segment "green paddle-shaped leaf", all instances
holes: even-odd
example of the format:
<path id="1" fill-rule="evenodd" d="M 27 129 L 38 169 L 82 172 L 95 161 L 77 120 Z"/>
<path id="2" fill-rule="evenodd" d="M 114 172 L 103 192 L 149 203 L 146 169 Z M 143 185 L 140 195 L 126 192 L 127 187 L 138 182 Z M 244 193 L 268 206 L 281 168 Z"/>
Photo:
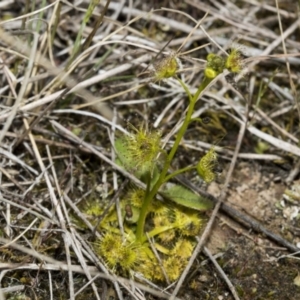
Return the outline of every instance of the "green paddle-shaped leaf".
<path id="1" fill-rule="evenodd" d="M 162 194 L 165 198 L 185 207 L 201 211 L 205 211 L 210 209 L 213 207 L 213 203 L 208 199 L 198 195 L 180 185 L 173 185 L 173 186 L 164 191 Z"/>

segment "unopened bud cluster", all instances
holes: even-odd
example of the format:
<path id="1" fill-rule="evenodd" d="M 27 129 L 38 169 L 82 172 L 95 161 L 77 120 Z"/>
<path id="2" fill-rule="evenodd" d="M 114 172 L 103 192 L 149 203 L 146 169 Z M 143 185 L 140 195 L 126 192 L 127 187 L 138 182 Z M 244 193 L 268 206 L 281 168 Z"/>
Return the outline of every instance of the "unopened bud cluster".
<path id="1" fill-rule="evenodd" d="M 155 66 L 155 76 L 156 80 L 160 81 L 160 80 L 168 78 L 175 76 L 178 69 L 178 64 L 175 55 L 171 55 L 158 62 Z"/>
<path id="2" fill-rule="evenodd" d="M 207 64 L 204 73 L 206 77 L 207 78 L 212 80 L 213 79 L 218 75 L 220 74 L 226 69 L 232 73 L 239 73 L 242 71 L 243 67 L 242 56 L 240 50 L 236 49 L 232 49 L 229 55 L 225 58 L 222 57 L 218 55 L 212 53 L 208 54 L 207 59 Z"/>

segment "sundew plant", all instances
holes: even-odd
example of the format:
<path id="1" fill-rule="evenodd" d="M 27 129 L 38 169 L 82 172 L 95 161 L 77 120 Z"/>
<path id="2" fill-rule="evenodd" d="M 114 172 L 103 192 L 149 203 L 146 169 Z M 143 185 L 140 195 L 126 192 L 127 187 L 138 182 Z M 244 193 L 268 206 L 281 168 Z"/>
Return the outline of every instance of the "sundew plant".
<path id="1" fill-rule="evenodd" d="M 203 212 L 212 208 L 212 204 L 209 200 L 197 195 L 185 187 L 170 182 L 175 176 L 194 169 L 205 183 L 209 183 L 215 179 L 218 162 L 217 154 L 213 146 L 195 165 L 186 167 L 169 172 L 172 166 L 172 162 L 183 137 L 191 122 L 203 122 L 200 118 L 193 119 L 194 108 L 201 94 L 216 77 L 226 69 L 232 73 L 239 73 L 242 69 L 242 62 L 239 51 L 232 50 L 228 56 L 220 56 L 212 53 L 208 54 L 203 79 L 195 93 L 191 93 L 188 87 L 177 75 L 179 67 L 176 55 L 172 54 L 155 65 L 154 72 L 154 77 L 157 82 L 172 77 L 179 82 L 185 92 L 188 99 L 188 104 L 185 117 L 179 129 L 171 149 L 167 151 L 162 148 L 162 138 L 160 130 L 150 130 L 143 124 L 136 128 L 131 125 L 130 133 L 119 138 L 114 142 L 119 164 L 128 171 L 133 174 L 145 184 L 146 188 L 131 187 L 121 201 L 121 210 L 124 232 L 122 233 L 118 227 L 118 219 L 116 209 L 112 208 L 99 225 L 100 229 L 105 231 L 103 237 L 94 242 L 94 249 L 104 260 L 110 269 L 120 274 L 131 274 L 138 273 L 150 280 L 172 282 L 179 277 L 193 251 L 196 236 L 200 233 L 204 222 Z M 86 213 L 96 215 L 103 212 L 97 207 L 90 207 Z"/>

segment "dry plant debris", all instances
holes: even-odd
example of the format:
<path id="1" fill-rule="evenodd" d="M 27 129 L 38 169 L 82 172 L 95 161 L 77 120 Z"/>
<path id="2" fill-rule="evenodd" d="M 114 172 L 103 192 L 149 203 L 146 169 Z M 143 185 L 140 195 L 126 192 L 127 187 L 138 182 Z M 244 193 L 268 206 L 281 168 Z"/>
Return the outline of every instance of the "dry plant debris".
<path id="1" fill-rule="evenodd" d="M 276 299 L 300 300 L 299 276 L 300 218 L 299 190 L 300 156 L 299 139 L 300 33 L 299 2 L 270 0 L 216 1 L 189 0 L 179 1 L 76 1 L 2 0 L 0 4 L 0 158 L 0 299 Z M 121 135 L 128 134 L 128 122 L 137 129 L 143 124 L 145 130 L 159 130 L 159 137 L 166 152 L 171 148 L 184 118 L 188 99 L 176 76 L 194 93 L 204 76 L 216 76 L 214 68 L 207 70 L 212 58 L 208 53 L 214 53 L 215 57 L 228 57 L 224 66 L 228 70 L 215 78 L 200 96 L 193 114 L 195 121 L 190 124 L 172 164 L 172 170 L 196 164 L 204 154 L 213 150 L 214 159 L 209 161 L 212 183 L 203 184 L 195 170 L 175 179 L 201 195 L 217 201 L 214 212 L 206 212 L 201 231 L 192 226 L 184 228 L 200 235 L 191 242 L 186 238 L 171 246 L 174 252 L 186 254 L 187 261 L 172 278 L 162 258 L 170 248 L 161 246 L 158 251 L 154 240 L 149 237 L 156 269 L 150 270 L 158 276 L 145 276 L 147 269 L 140 272 L 133 253 L 123 248 L 127 229 L 122 217 L 133 218 L 134 210 L 122 201 L 133 186 L 143 192 L 145 185 L 131 172 L 120 167 L 117 160 L 114 143 Z M 120 243 L 125 258 L 123 269 L 104 258 L 103 252 L 110 250 L 109 243 Z M 106 239 L 108 227 L 124 234 L 97 249 L 97 241 Z M 152 216 L 149 228 L 162 221 Z M 158 67 L 159 62 L 164 62 L 171 70 Z M 161 240 L 174 238 L 162 233 Z M 161 216 L 169 215 L 163 206 Z M 107 224 L 106 232 L 101 225 Z"/>

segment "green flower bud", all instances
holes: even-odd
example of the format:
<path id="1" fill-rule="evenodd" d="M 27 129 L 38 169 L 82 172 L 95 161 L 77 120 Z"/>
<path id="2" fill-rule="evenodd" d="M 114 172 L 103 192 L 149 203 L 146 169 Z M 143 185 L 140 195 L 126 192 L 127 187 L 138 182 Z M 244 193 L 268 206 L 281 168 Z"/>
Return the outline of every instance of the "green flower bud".
<path id="1" fill-rule="evenodd" d="M 213 79 L 218 75 L 223 72 L 223 71 L 225 68 L 225 63 L 224 59 L 220 56 L 210 53 L 207 57 L 207 64 L 204 72 L 206 77 L 209 79 Z"/>
<path id="2" fill-rule="evenodd" d="M 205 182 L 208 183 L 214 180 L 216 176 L 215 168 L 217 164 L 217 155 L 215 151 L 214 147 L 213 147 L 202 157 L 197 166 L 197 169 L 198 173 Z"/>
<path id="3" fill-rule="evenodd" d="M 242 58 L 241 53 L 239 49 L 232 49 L 226 60 L 225 65 L 225 66 L 230 72 L 235 73 L 239 73 L 242 71 L 243 67 Z"/>
<path id="4" fill-rule="evenodd" d="M 163 80 L 161 79 L 169 78 L 175 76 L 178 68 L 178 64 L 175 56 L 173 55 L 168 57 L 167 57 L 155 65 L 155 76 L 156 80 Z"/>

